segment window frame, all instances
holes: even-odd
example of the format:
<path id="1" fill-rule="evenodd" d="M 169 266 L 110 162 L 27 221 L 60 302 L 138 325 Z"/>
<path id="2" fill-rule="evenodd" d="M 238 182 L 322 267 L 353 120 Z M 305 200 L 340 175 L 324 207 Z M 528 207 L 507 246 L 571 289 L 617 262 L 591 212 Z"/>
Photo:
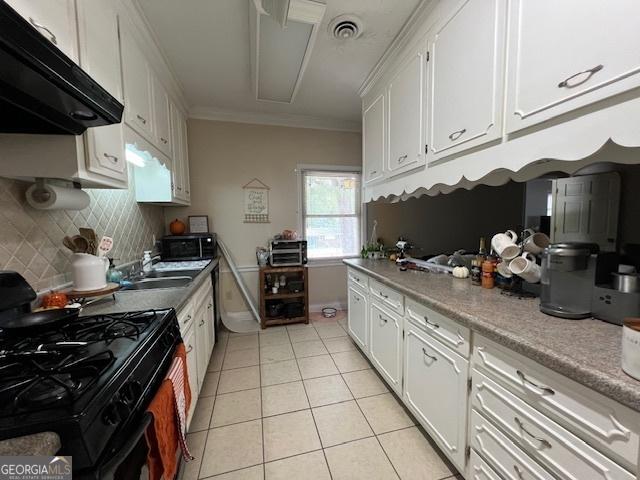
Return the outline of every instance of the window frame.
<path id="1" fill-rule="evenodd" d="M 354 217 L 359 218 L 358 224 L 359 234 L 359 238 L 361 245 L 365 240 L 365 232 L 364 223 L 366 216 L 366 203 L 362 203 L 362 166 L 356 166 L 314 164 L 298 164 L 296 171 L 297 178 L 298 216 L 298 231 L 301 232 L 302 238 L 306 238 L 305 228 L 306 210 L 304 179 L 306 173 L 314 172 L 323 173 L 332 173 L 337 175 L 344 174 L 354 174 L 358 176 L 358 185 L 356 202 L 357 210 L 357 215 L 343 215 L 339 214 L 331 215 L 310 215 L 313 217 Z M 352 258 L 359 258 L 359 251 L 351 255 L 338 256 L 334 257 L 308 258 L 308 266 L 325 266 L 342 265 L 342 260 Z"/>

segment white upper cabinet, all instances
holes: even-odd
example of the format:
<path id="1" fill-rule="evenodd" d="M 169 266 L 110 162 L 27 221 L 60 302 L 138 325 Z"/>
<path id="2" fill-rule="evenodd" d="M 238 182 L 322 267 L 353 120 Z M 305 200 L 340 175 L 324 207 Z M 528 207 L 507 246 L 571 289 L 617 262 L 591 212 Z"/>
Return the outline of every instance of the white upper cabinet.
<path id="1" fill-rule="evenodd" d="M 118 16 L 111 3 L 95 0 L 77 1 L 78 29 L 80 52 L 79 58 L 81 68 L 119 101 L 123 101 L 118 22 Z M 122 123 L 88 129 L 85 134 L 86 166 L 87 171 L 119 181 L 125 186 L 127 182 L 127 169 L 125 159 Z"/>
<path id="2" fill-rule="evenodd" d="M 188 148 L 187 125 L 187 121 L 185 117 L 181 115 L 181 125 L 182 129 L 181 138 L 181 157 L 183 176 L 184 200 L 188 203 L 190 203 L 190 178 L 189 159 Z"/>
<path id="3" fill-rule="evenodd" d="M 385 138 L 385 98 L 381 93 L 363 112 L 362 139 L 364 184 L 383 178 L 384 170 Z"/>
<path id="4" fill-rule="evenodd" d="M 640 57 L 637 52 L 640 41 L 640 2 L 633 0 L 617 0 L 613 2 L 604 2 L 597 0 L 539 0 L 531 1 L 515 0 L 510 3 L 510 37 L 508 67 L 507 130 L 511 132 L 527 127 L 640 85 Z"/>
<path id="5" fill-rule="evenodd" d="M 153 95 L 153 108 L 155 132 L 155 143 L 161 151 L 170 157 L 173 155 L 170 125 L 170 117 L 169 98 L 166 90 L 160 82 L 158 75 L 152 75 Z"/>
<path id="6" fill-rule="evenodd" d="M 38 31 L 72 60 L 77 63 L 78 61 L 75 6 L 73 0 L 6 0 L 6 3 L 25 19 Z"/>
<path id="7" fill-rule="evenodd" d="M 127 124 L 148 140 L 154 142 L 152 99 L 151 72 L 146 58 L 133 38 L 124 30 L 122 36 L 122 57 L 125 103 L 125 119 Z"/>
<path id="8" fill-rule="evenodd" d="M 172 142 L 174 146 L 174 158 L 172 172 L 172 184 L 173 196 L 179 200 L 186 200 L 185 192 L 184 171 L 183 162 L 184 160 L 183 149 L 185 141 L 184 137 L 183 128 L 184 119 L 182 114 L 175 104 L 171 102 L 170 107 Z"/>
<path id="9" fill-rule="evenodd" d="M 387 91 L 388 101 L 388 159 L 387 168 L 389 175 L 393 175 L 417 168 L 425 163 L 423 135 L 423 94 L 424 51 L 420 50 L 411 54 L 401 65 L 389 83 Z"/>
<path id="10" fill-rule="evenodd" d="M 506 16 L 504 0 L 467 0 L 462 2 L 457 10 L 436 29 L 429 42 L 429 75 L 430 81 L 429 104 L 429 148 L 437 159 L 500 138 L 502 131 L 503 72 Z"/>

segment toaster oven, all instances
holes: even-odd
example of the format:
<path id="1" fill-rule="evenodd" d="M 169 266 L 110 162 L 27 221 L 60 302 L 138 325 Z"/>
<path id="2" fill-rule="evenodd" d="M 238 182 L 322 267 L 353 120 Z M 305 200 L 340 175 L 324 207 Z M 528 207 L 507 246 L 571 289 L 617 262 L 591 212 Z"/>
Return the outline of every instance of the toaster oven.
<path id="1" fill-rule="evenodd" d="M 273 239 L 270 244 L 270 255 L 269 257 L 271 266 L 299 266 L 307 263 L 307 242 L 304 240 L 295 240 Z"/>

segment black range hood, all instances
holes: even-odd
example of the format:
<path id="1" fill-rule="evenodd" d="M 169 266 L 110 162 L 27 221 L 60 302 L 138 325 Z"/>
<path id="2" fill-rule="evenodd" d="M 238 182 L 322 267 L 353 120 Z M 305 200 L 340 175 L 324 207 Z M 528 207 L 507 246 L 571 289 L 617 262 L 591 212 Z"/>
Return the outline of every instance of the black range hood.
<path id="1" fill-rule="evenodd" d="M 23 18 L 2 0 L 0 0 L 0 133 L 72 134 L 80 136 L 87 128 L 118 123 L 122 120 L 123 105 L 96 82 L 54 45 L 45 38 Z"/>

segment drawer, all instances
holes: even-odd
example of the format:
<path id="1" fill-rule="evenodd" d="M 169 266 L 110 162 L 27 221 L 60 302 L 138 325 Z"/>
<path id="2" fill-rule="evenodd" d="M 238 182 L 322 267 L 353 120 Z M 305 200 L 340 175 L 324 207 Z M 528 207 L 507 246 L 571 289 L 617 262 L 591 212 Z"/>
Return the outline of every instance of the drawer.
<path id="1" fill-rule="evenodd" d="M 177 317 L 179 324 L 180 331 L 183 338 L 193 323 L 194 317 L 194 308 L 193 299 L 190 299 L 177 313 Z"/>
<path id="2" fill-rule="evenodd" d="M 475 336 L 472 363 L 477 368 L 537 409 L 553 419 L 628 469 L 636 469 L 640 439 L 640 414 L 568 378 L 550 370 L 525 357 L 498 345 L 480 336 Z"/>
<path id="3" fill-rule="evenodd" d="M 384 285 L 370 278 L 369 283 L 369 289 L 372 296 L 378 299 L 381 303 L 394 312 L 404 316 L 404 299 L 403 295 Z"/>
<path id="4" fill-rule="evenodd" d="M 472 406 L 516 440 L 518 444 L 535 459 L 562 478 L 570 480 L 635 480 L 635 476 L 547 417 L 533 408 L 475 369 L 472 375 Z"/>
<path id="5" fill-rule="evenodd" d="M 366 290 L 368 289 L 369 282 L 367 276 L 356 270 L 348 267 L 348 280 L 358 285 Z"/>
<path id="6" fill-rule="evenodd" d="M 494 426 L 476 411 L 472 409 L 471 420 L 471 447 L 490 463 L 495 470 L 505 478 L 517 480 L 523 479 L 548 480 L 554 480 L 554 477 L 532 459 Z"/>
<path id="7" fill-rule="evenodd" d="M 405 304 L 406 316 L 411 322 L 416 324 L 424 329 L 435 338 L 461 355 L 468 359 L 470 353 L 470 338 L 471 334 L 468 328 L 460 325 L 456 322 L 433 310 L 420 304 L 413 300 L 407 298 Z"/>
<path id="8" fill-rule="evenodd" d="M 478 453 L 472 450 L 470 454 L 469 465 L 469 478 L 475 480 L 502 480 L 502 478 L 479 456 Z"/>

